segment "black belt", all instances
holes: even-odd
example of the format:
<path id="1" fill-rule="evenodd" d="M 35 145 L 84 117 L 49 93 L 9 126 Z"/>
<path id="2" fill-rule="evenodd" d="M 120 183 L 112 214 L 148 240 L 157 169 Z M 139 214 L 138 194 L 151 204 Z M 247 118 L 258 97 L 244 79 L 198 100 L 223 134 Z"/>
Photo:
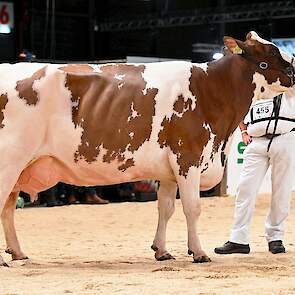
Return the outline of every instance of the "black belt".
<path id="1" fill-rule="evenodd" d="M 262 136 L 268 138 L 266 139 L 271 139 L 281 135 L 283 134 L 266 134 Z M 294 128 L 289 131 L 290 132 L 295 131 L 295 128 Z"/>

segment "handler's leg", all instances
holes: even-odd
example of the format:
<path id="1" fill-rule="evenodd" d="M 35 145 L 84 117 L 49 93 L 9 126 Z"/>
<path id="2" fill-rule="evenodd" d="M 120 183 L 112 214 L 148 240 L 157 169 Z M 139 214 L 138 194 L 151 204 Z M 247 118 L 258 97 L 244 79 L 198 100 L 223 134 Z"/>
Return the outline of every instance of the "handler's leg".
<path id="1" fill-rule="evenodd" d="M 290 134 L 283 135 L 275 139 L 271 147 L 270 151 L 272 170 L 272 194 L 271 207 L 265 223 L 266 238 L 268 242 L 283 240 L 284 230 L 284 223 L 288 215 L 290 209 L 291 193 L 294 182 L 295 168 L 295 155 L 294 151 L 295 143 L 295 132 L 291 132 Z"/>
<path id="2" fill-rule="evenodd" d="M 251 144 L 246 148 L 243 166 L 237 190 L 237 194 L 235 204 L 234 222 L 231 233 L 230 240 L 232 242 L 242 244 L 249 244 L 250 236 L 250 226 L 255 204 L 257 194 L 269 166 L 269 160 L 266 149 L 267 149 L 267 140 L 260 138 L 253 140 Z"/>
<path id="3" fill-rule="evenodd" d="M 175 259 L 166 249 L 166 229 L 168 221 L 173 214 L 175 209 L 175 202 L 177 186 L 175 182 L 161 181 L 160 183 L 160 187 L 157 194 L 158 198 L 158 224 L 156 234 L 153 243 L 151 247 L 155 252 L 155 258 L 160 261 L 164 260 Z"/>
<path id="4" fill-rule="evenodd" d="M 235 205 L 234 220 L 229 241 L 222 246 L 214 249 L 215 253 L 220 254 L 243 253 L 247 254 L 250 250 L 249 246 L 250 234 L 250 226 L 255 204 L 257 193 L 264 177 L 269 166 L 269 159 L 267 153 L 267 140 L 261 138 L 253 139 L 252 143 L 246 148 L 244 155 L 244 160 L 237 190 Z"/>
<path id="5" fill-rule="evenodd" d="M 21 251 L 19 243 L 17 237 L 14 224 L 14 213 L 16 205 L 16 201 L 18 196 L 18 192 L 12 192 L 6 202 L 1 215 L 1 219 L 5 235 L 6 242 L 7 246 L 7 248 L 5 252 L 11 254 L 13 260 L 18 260 L 27 259 L 28 257 Z"/>

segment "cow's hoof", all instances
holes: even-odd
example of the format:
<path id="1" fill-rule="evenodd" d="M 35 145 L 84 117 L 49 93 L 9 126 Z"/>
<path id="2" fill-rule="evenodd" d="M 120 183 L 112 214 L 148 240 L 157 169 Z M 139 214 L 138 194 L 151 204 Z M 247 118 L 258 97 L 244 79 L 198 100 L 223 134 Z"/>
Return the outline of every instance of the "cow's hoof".
<path id="1" fill-rule="evenodd" d="M 28 259 L 28 256 L 27 256 L 21 252 L 19 253 L 18 254 L 14 252 L 14 251 L 9 248 L 8 248 L 4 251 L 7 253 L 11 255 L 12 256 L 12 260 L 23 260 Z"/>
<path id="2" fill-rule="evenodd" d="M 163 254 L 159 256 L 157 253 L 159 250 L 159 248 L 157 246 L 153 245 L 152 244 L 151 249 L 156 252 L 155 255 L 156 260 L 159 261 L 171 260 L 175 260 L 175 259 L 170 253 L 166 252 Z"/>
<path id="3" fill-rule="evenodd" d="M 4 262 L 0 264 L 0 268 L 1 266 L 5 267 L 9 267 L 9 265 L 5 262 Z"/>
<path id="4" fill-rule="evenodd" d="M 195 260 L 192 262 L 197 263 L 204 263 L 211 262 L 211 259 L 206 255 L 202 255 L 204 256 L 200 256 L 193 259 Z"/>
<path id="5" fill-rule="evenodd" d="M 155 256 L 156 260 L 159 261 L 171 260 L 175 260 L 175 259 L 171 254 L 167 252 L 167 253 L 164 254 L 159 257 L 156 256 L 156 253 Z"/>
<path id="6" fill-rule="evenodd" d="M 194 261 L 192 262 L 197 263 L 202 263 L 211 262 L 211 260 L 208 256 L 204 254 L 204 255 L 197 256 L 196 259 L 194 256 Z M 188 250 L 188 255 L 195 255 L 193 251 L 189 249 Z"/>
<path id="7" fill-rule="evenodd" d="M 13 261 L 18 260 L 26 260 L 30 258 L 27 256 L 16 256 L 12 255 L 12 259 Z"/>
<path id="8" fill-rule="evenodd" d="M 151 249 L 156 252 L 157 250 L 158 252 L 158 247 L 154 245 L 151 245 Z"/>

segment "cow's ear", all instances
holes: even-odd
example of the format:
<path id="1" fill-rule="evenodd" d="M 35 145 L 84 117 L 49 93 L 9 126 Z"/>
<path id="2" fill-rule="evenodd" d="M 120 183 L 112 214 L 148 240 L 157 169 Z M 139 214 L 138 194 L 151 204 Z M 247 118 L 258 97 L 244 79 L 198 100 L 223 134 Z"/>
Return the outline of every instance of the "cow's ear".
<path id="1" fill-rule="evenodd" d="M 231 37 L 225 36 L 224 36 L 223 40 L 226 47 L 234 54 L 242 54 L 243 52 L 242 46 L 241 46 L 243 42 L 235 39 Z"/>

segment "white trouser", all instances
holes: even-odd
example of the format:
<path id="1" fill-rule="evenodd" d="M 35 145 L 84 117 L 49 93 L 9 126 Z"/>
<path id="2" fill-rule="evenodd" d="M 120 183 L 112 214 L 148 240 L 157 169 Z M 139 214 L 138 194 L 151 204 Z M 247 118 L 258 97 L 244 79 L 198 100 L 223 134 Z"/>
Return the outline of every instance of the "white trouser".
<path id="1" fill-rule="evenodd" d="M 292 187 L 295 181 L 295 132 L 291 132 L 274 138 L 268 153 L 267 148 L 269 141 L 266 137 L 254 138 L 245 150 L 243 166 L 238 186 L 235 206 L 234 223 L 232 229 L 230 240 L 232 242 L 243 244 L 249 244 L 250 236 L 250 226 L 255 204 L 257 194 L 269 166 L 271 166 L 272 194 L 271 207 L 265 223 L 265 232 L 267 241 L 282 240 L 284 232 L 284 222 L 288 214 L 290 207 L 291 193 Z"/>

